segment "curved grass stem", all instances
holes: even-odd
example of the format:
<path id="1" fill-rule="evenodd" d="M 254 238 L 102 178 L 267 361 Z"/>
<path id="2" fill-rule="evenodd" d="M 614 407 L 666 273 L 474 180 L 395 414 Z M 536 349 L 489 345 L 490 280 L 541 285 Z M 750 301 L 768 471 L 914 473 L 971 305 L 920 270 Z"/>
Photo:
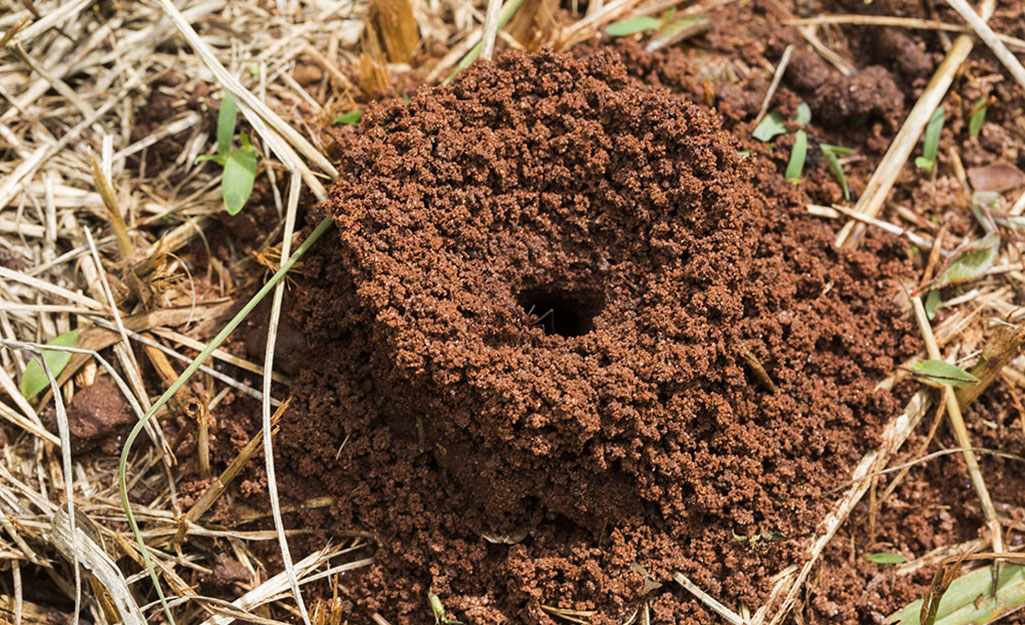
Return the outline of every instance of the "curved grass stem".
<path id="1" fill-rule="evenodd" d="M 156 412 L 165 405 L 211 355 L 275 287 L 294 265 L 309 249 L 332 226 L 332 219 L 325 216 L 307 238 L 269 280 L 231 320 L 170 386 L 134 426 L 127 438 L 120 457 L 118 469 L 118 479 L 121 502 L 132 532 L 138 544 L 143 561 L 153 583 L 165 614 L 170 625 L 176 625 L 174 620 L 137 522 L 132 511 L 128 495 L 126 476 L 127 462 L 134 442 Z"/>

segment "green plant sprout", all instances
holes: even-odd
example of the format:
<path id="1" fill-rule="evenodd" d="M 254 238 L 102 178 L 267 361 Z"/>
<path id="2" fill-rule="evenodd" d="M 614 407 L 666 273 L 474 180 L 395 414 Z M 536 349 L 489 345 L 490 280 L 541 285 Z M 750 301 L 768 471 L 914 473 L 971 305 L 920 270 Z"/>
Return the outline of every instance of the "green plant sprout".
<path id="1" fill-rule="evenodd" d="M 640 16 L 610 23 L 606 28 L 606 33 L 613 37 L 621 37 L 649 31 L 674 31 L 694 22 L 696 18 L 687 16 L 674 21 L 676 11 L 673 7 L 661 19 L 649 16 Z M 675 33 L 667 32 L 670 36 Z"/>
<path id="2" fill-rule="evenodd" d="M 795 120 L 800 127 L 795 133 L 795 141 L 792 148 L 785 174 L 786 179 L 795 184 L 800 184 L 807 156 L 808 135 L 803 128 L 811 121 L 811 109 L 804 101 L 798 104 Z"/>
<path id="3" fill-rule="evenodd" d="M 20 389 L 22 393 L 27 399 L 31 399 L 44 389 L 49 387 L 49 380 L 38 359 L 33 358 L 26 366 L 21 382 Z M 64 351 L 54 351 L 44 350 L 43 355 L 47 366 L 55 377 L 59 376 L 70 360 L 72 353 Z M 56 347 L 74 347 L 80 331 L 76 329 L 58 336 L 46 343 Z"/>
<path id="4" fill-rule="evenodd" d="M 786 180 L 798 185 L 803 180 L 801 178 L 807 155 L 807 144 L 808 140 L 806 132 L 802 129 L 798 129 L 795 133 L 795 139 L 785 173 Z"/>
<path id="5" fill-rule="evenodd" d="M 831 171 L 840 184 L 842 188 L 845 200 L 850 200 L 850 189 L 841 163 L 838 157 L 852 154 L 854 151 L 848 148 L 824 143 L 820 143 L 819 147 L 828 164 Z"/>
<path id="6" fill-rule="evenodd" d="M 777 136 L 787 132 L 783 115 L 778 112 L 772 112 L 765 116 L 752 133 L 753 137 L 762 142 L 769 142 Z"/>
<path id="7" fill-rule="evenodd" d="M 650 16 L 640 16 L 611 23 L 606 28 L 606 33 L 611 36 L 616 37 L 621 37 L 654 30 L 658 29 L 663 21 Z"/>
<path id="8" fill-rule="evenodd" d="M 988 107 L 990 102 L 988 98 L 982 97 L 974 104 L 970 113 L 969 126 L 969 133 L 971 137 L 979 137 L 987 112 Z"/>
<path id="9" fill-rule="evenodd" d="M 795 120 L 802 128 L 810 123 L 812 115 L 811 110 L 808 104 L 802 101 L 798 105 Z"/>
<path id="10" fill-rule="evenodd" d="M 902 564 L 908 561 L 904 555 L 897 553 L 892 553 L 880 552 L 865 555 L 864 557 L 866 561 L 879 564 Z"/>
<path id="11" fill-rule="evenodd" d="M 438 595 L 432 591 L 428 591 L 428 601 L 434 617 L 436 625 L 463 625 L 462 622 L 446 616 L 446 611 Z"/>
<path id="12" fill-rule="evenodd" d="M 938 152 L 940 138 L 945 119 L 945 112 L 941 105 L 934 113 L 930 119 L 924 131 L 923 148 L 923 154 L 915 159 L 915 166 L 930 173 L 933 170 Z"/>
<path id="13" fill-rule="evenodd" d="M 336 116 L 332 121 L 333 126 L 342 124 L 347 125 L 356 125 L 361 121 L 363 114 L 363 110 L 359 109 L 356 109 L 347 113 Z"/>
<path id="14" fill-rule="evenodd" d="M 231 149 L 237 114 L 237 106 L 230 94 L 225 94 L 219 111 L 217 127 L 217 137 L 218 153 L 213 155 L 201 155 L 196 158 L 196 162 L 212 161 L 222 166 L 223 170 L 221 186 L 222 196 L 226 210 L 231 216 L 241 211 L 251 194 L 254 185 L 257 166 L 258 153 L 250 143 L 245 132 L 240 133 L 242 147 Z"/>

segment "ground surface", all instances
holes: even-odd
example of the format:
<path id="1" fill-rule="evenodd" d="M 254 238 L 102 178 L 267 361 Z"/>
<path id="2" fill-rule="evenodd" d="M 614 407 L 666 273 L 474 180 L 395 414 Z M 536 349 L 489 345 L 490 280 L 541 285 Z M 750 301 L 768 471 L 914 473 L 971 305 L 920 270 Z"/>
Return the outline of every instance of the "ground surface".
<path id="1" fill-rule="evenodd" d="M 359 85 L 336 100 L 318 61 L 289 65 L 294 118 L 331 153 L 341 173 L 325 203 L 303 200 L 306 224 L 330 214 L 338 226 L 308 254 L 289 290 L 274 368 L 293 379 L 274 394 L 293 398 L 277 436 L 278 480 L 297 558 L 327 544 L 360 545 L 349 557 L 374 557 L 372 565 L 305 587 L 313 606 L 337 596 L 339 622 L 431 623 L 427 592 L 437 593 L 451 617 L 470 623 L 623 623 L 635 614 L 656 623 L 707 623 L 719 618 L 671 579 L 678 571 L 741 615 L 762 605 L 780 571 L 797 562 L 855 466 L 919 385 L 905 380 L 889 391 L 874 387 L 921 347 L 901 286 L 918 284 L 929 255 L 906 238 L 873 230 L 858 251 L 838 251 L 831 243 L 843 220 L 809 215 L 807 205 L 846 204 L 843 188 L 816 146 L 823 142 L 853 149 L 842 165 L 855 201 L 956 33 L 850 25 L 820 27 L 816 34 L 836 56 L 830 64 L 786 19 L 848 13 L 961 21 L 942 1 L 755 2 L 704 4 L 711 27 L 675 46 L 649 53 L 647 35 L 613 39 L 601 32 L 562 55 L 509 53 L 465 71 L 449 88 L 423 84 L 447 46 L 434 39 L 404 68 L 375 74 L 354 59 L 331 67 Z M 983 547 L 983 514 L 958 453 L 917 465 L 883 498 L 893 474 L 880 478 L 827 547 L 790 618 L 795 623 L 876 623 L 924 593 L 935 570 L 934 550 Z M 190 290 L 171 288 L 178 304 L 216 305 L 223 294 L 243 296 L 262 280 L 281 213 L 274 179 L 261 177 L 244 213 L 223 218 L 213 187 L 180 165 L 212 129 L 213 82 L 170 68 L 153 75 L 125 141 L 143 141 L 169 120 L 203 112 L 194 130 L 169 133 L 125 160 L 134 193 L 157 198 L 169 188 L 215 206 L 168 272 L 189 270 Z M 979 45 L 953 80 L 935 173 L 904 165 L 883 217 L 952 248 L 978 231 L 970 212 L 972 191 L 996 189 L 1012 204 L 1025 178 L 1023 95 L 990 54 Z M 280 556 L 268 533 L 266 479 L 258 451 L 204 521 L 240 537 L 191 536 L 188 543 L 183 587 L 231 601 L 281 569 Z M 133 414 L 108 378 L 86 367 L 67 408 L 73 451 L 102 495 L 87 512 L 97 518 L 112 514 L 110 458 L 117 454 Z M 1008 269 L 942 291 L 945 302 L 967 293 L 967 303 L 941 308 L 935 321 L 948 357 L 974 357 L 998 319 L 1018 323 L 1019 256 L 1001 256 Z M 132 500 L 188 511 L 211 485 L 184 402 L 161 419 L 178 457 L 176 493 L 165 496 L 156 477 L 135 484 Z M 965 415 L 975 447 L 1020 455 L 1025 442 L 1017 362 Z M 259 404 L 206 378 L 188 388 L 208 405 L 213 475 L 228 465 L 259 429 Z M 1013 550 L 1020 547 L 1025 513 L 1021 461 L 986 453 L 979 458 Z M 511 30 L 527 49 L 588 8 L 528 1 Z M 23 573 L 0 575 L 0 592 L 68 612 L 70 604 L 28 563 Z M 775 68 L 790 44 L 794 54 L 767 110 L 783 113 L 789 132 L 765 143 L 751 137 Z M 784 180 L 799 102 L 810 105 L 809 157 L 799 186 Z M 890 465 L 957 445 L 944 424 L 932 433 L 929 414 Z M 266 305 L 225 348 L 257 362 L 264 357 Z M 991 24 L 1000 34 L 1025 38 L 1025 14 L 1018 2 L 1000 2 Z M 192 338 L 207 341 L 227 316 L 219 312 L 166 323 Z M 0 263 L 16 272 L 48 258 L 4 241 Z M 155 396 L 167 385 L 166 371 L 139 350 L 145 386 Z M 329 111 L 366 107 L 361 124 L 329 133 Z M 980 135 L 970 137 L 967 121 L 977 100 L 992 97 Z M 0 439 L 8 455 L 32 438 L 5 424 Z M 901 553 L 913 562 L 902 568 L 865 561 L 872 552 Z M 0 116 L 25 141 L 34 123 Z M 57 415 L 47 407 L 40 423 L 56 432 Z M 297 614 L 277 607 L 263 615 L 297 621 Z M 118 564 L 134 573 L 133 553 L 125 547 Z M 217 365 L 256 387 L 256 376 Z M 205 615 L 196 608 L 178 616 L 199 623 Z M 67 78 L 77 87 L 91 83 L 83 73 Z M 418 13 L 425 39 L 435 25 Z M 53 323 L 34 330 L 49 339 Z M 15 315 L 15 328 L 36 327 Z"/>

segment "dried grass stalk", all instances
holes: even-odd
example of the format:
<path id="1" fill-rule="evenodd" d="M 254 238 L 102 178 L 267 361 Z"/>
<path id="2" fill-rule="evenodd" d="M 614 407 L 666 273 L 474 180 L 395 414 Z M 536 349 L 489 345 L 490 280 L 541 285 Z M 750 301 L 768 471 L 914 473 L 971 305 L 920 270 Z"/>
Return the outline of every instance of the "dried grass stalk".
<path id="1" fill-rule="evenodd" d="M 394 63 L 408 64 L 412 62 L 420 42 L 419 30 L 415 20 L 410 0 L 371 0 L 369 7 L 369 17 L 374 23 L 386 51 L 388 60 Z"/>

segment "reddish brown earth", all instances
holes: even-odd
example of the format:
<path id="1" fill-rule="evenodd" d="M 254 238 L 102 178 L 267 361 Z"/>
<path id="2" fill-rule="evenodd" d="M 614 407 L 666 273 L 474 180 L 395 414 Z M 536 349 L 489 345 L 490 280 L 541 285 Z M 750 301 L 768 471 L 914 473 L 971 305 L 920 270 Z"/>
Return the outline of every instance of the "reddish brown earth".
<path id="1" fill-rule="evenodd" d="M 373 104 L 360 126 L 339 136 L 342 179 L 311 221 L 330 211 L 342 228 L 304 260 L 305 281 L 296 292 L 289 346 L 277 359 L 295 372 L 294 401 L 278 437 L 279 479 L 288 504 L 331 493 L 334 505 L 288 517 L 288 526 L 315 530 L 312 538 L 295 538 L 297 553 L 358 531 L 374 535 L 376 564 L 346 576 L 349 621 L 366 623 L 375 609 L 392 623 L 431 623 L 426 592 L 437 592 L 453 617 L 468 623 L 552 623 L 542 605 L 598 611 L 592 623 L 622 623 L 633 613 L 644 583 L 635 562 L 664 585 L 649 596 L 656 623 L 709 623 L 716 618 L 669 579 L 678 569 L 732 608 L 756 607 L 765 596 L 771 575 L 793 562 L 858 457 L 875 444 L 880 425 L 900 410 L 909 388 L 888 396 L 870 389 L 917 345 L 917 333 L 894 300 L 897 277 L 916 279 L 925 259 L 904 241 L 875 236 L 857 252 L 838 252 L 829 245 L 838 223 L 807 217 L 804 204 L 842 202 L 842 189 L 818 156 L 818 141 L 856 148 L 845 168 L 855 199 L 944 51 L 936 33 L 846 26 L 819 32 L 858 71 L 845 78 L 779 20 L 792 16 L 854 11 L 958 21 L 942 1 L 789 3 L 758 0 L 715 10 L 712 30 L 682 47 L 651 55 L 632 42 L 586 44 L 571 54 L 578 59 L 510 56 L 463 74 L 451 88 L 421 89 L 411 101 Z M 874 514 L 863 501 L 831 543 L 808 583 L 793 622 L 875 623 L 924 592 L 934 569 L 903 575 L 863 559 L 866 553 L 891 550 L 912 557 L 978 537 L 981 514 L 960 458 L 952 454 L 917 467 Z M 987 52 L 974 53 L 948 96 L 941 154 L 955 148 L 967 169 L 1003 163 L 1025 166 L 1013 103 L 1023 98 Z M 812 106 L 809 161 L 799 187 L 782 180 L 792 139 L 763 144 L 749 138 L 774 65 L 789 43 L 797 48 L 772 107 L 791 119 L 800 100 Z M 962 236 L 970 229 L 969 194 L 945 162 L 934 179 L 907 167 L 892 199 Z M 998 385 L 965 414 L 976 446 L 1020 450 L 1025 439 L 1013 392 Z M 1008 524 L 1010 545 L 1021 543 L 1025 500 L 1020 464 L 985 454 L 979 459 Z M 228 461 L 256 428 L 245 404 L 235 417 L 213 424 L 215 460 Z M 967 138 L 967 112 L 978 97 L 996 96 L 981 137 Z M 1006 35 L 1025 36 L 1021 8 L 1002 4 L 991 23 Z M 263 470 L 246 470 L 239 494 L 265 510 Z M 760 360 L 780 389 L 768 392 L 744 363 L 742 347 Z M 894 461 L 910 460 L 924 442 L 930 416 Z M 942 426 L 929 451 L 956 444 Z M 263 333 L 257 328 L 244 346 L 259 355 Z M 226 574 L 211 581 L 211 592 L 233 582 Z M 609 56 L 587 57 L 612 46 L 624 64 Z M 314 358 L 297 357 L 307 340 Z"/>
<path id="2" fill-rule="evenodd" d="M 759 606 L 773 574 L 790 563 L 831 502 L 825 495 L 876 441 L 880 425 L 900 409 L 898 398 L 871 389 L 914 346 L 908 320 L 895 303 L 896 277 L 905 271 L 899 245 L 875 242 L 858 252 L 834 251 L 828 226 L 800 215 L 796 204 L 765 201 L 765 192 L 792 197 L 765 159 L 740 160 L 739 147 L 709 114 L 669 92 L 633 80 L 616 54 L 605 52 L 578 61 L 546 53 L 531 57 L 513 53 L 469 72 L 451 87 L 420 90 L 410 103 L 396 102 L 369 109 L 359 130 L 341 135 L 343 160 L 331 203 L 317 208 L 333 214 L 340 234 L 305 262 L 306 283 L 292 312 L 319 361 L 298 374 L 280 438 L 281 457 L 308 494 L 330 492 L 337 503 L 307 520 L 337 532 L 370 531 L 378 538 L 377 562 L 352 585 L 358 604 L 395 622 L 424 622 L 428 590 L 439 593 L 452 613 L 473 623 L 550 622 L 541 605 L 598 610 L 594 623 L 621 623 L 635 610 L 643 579 L 631 566 L 640 563 L 655 580 L 667 580 L 678 570 L 730 605 Z M 666 584 L 651 603 L 659 622 L 705 622 L 709 617 L 675 585 Z M 745 350 L 761 362 L 779 389 L 769 392 L 744 363 Z"/>

